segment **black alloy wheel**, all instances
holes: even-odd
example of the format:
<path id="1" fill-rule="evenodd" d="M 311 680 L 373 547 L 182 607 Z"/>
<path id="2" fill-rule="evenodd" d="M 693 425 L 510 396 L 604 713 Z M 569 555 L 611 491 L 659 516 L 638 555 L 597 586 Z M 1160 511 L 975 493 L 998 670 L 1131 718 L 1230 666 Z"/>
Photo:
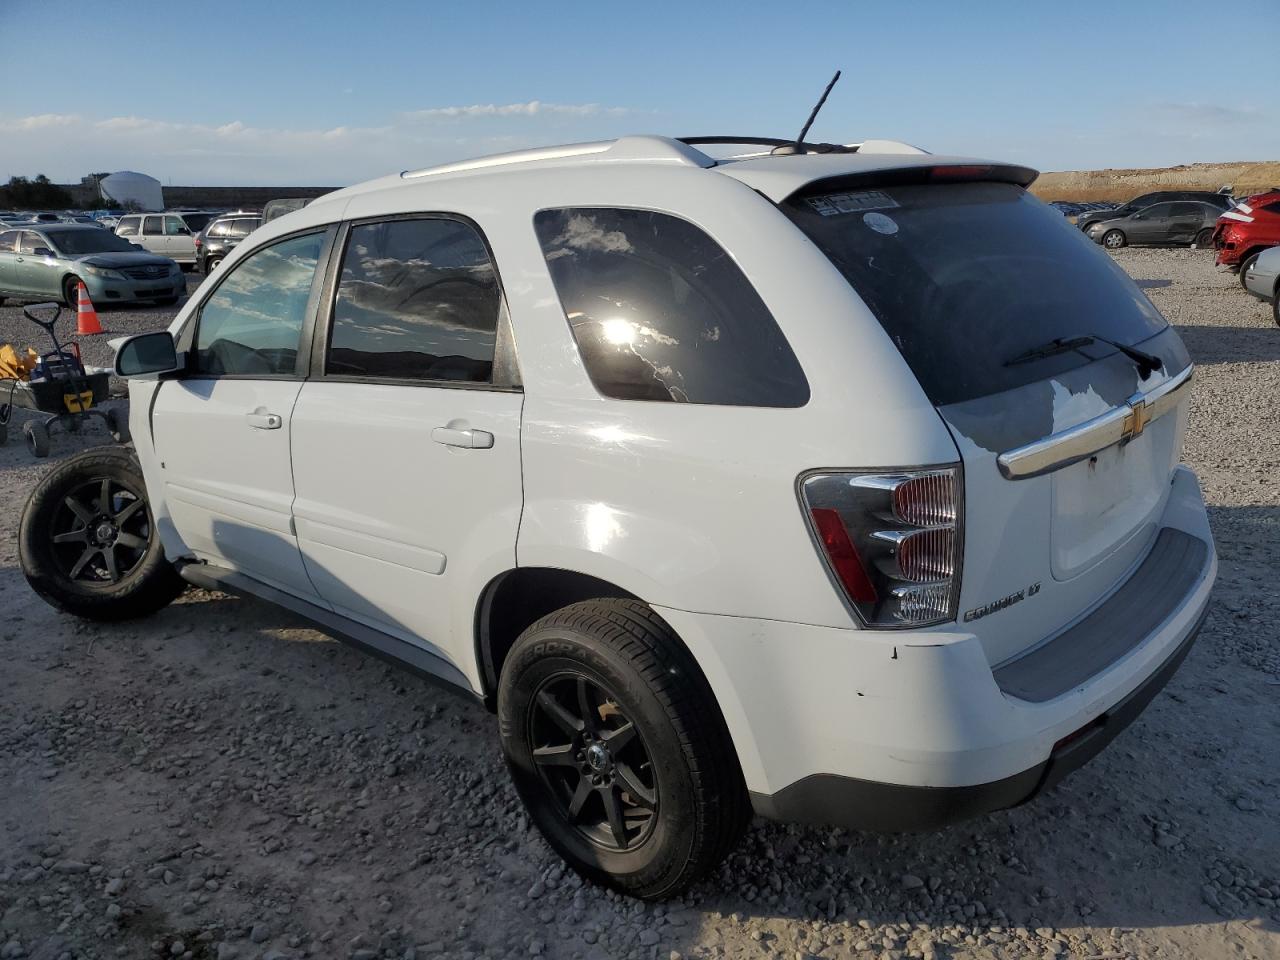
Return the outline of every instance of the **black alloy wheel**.
<path id="1" fill-rule="evenodd" d="M 615 696 L 603 684 L 581 673 L 563 673 L 545 681 L 532 699 L 528 724 L 529 750 L 541 778 L 558 802 L 565 821 L 592 843 L 614 851 L 624 851 L 643 843 L 652 832 L 658 816 L 660 799 L 653 761 L 636 726 L 622 711 Z"/>
<path id="2" fill-rule="evenodd" d="M 35 485 L 24 508 L 19 527 L 19 559 L 25 577 L 36 593 L 55 607 L 84 618 L 104 621 L 128 619 L 153 613 L 176 598 L 184 588 L 184 582 L 166 558 L 148 501 L 145 482 L 138 464 L 128 447 L 106 446 L 83 451 L 54 466 Z"/>
<path id="3" fill-rule="evenodd" d="M 107 477 L 91 479 L 67 493 L 55 514 L 49 535 L 59 567 L 69 580 L 98 584 L 116 584 L 136 570 L 145 556 L 151 537 L 151 525 L 144 496 L 124 484 Z"/>

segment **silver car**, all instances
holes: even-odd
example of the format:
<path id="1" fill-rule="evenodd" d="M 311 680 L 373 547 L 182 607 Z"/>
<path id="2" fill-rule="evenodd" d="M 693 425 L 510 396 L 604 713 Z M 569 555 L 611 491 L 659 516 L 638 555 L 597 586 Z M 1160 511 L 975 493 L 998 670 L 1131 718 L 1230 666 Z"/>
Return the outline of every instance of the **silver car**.
<path id="1" fill-rule="evenodd" d="M 1265 250 L 1249 264 L 1242 281 L 1246 291 L 1271 304 L 1274 320 L 1280 326 L 1280 245 Z"/>
<path id="2" fill-rule="evenodd" d="M 186 291 L 186 278 L 176 262 L 153 254 L 98 226 L 59 224 L 32 224 L 28 228 L 0 231 L 0 302 L 7 297 L 25 300 L 59 299 L 72 308 L 77 304 L 78 283 L 83 280 L 94 304 L 146 300 L 165 305 L 175 303 Z"/>
<path id="3" fill-rule="evenodd" d="M 1088 226 L 1085 232 L 1091 239 L 1109 249 L 1116 249 L 1129 245 L 1175 245 L 1192 244 L 1202 247 L 1210 246 L 1214 226 L 1222 211 L 1211 204 L 1192 201 L 1172 201 L 1157 203 L 1125 216 L 1101 220 Z"/>

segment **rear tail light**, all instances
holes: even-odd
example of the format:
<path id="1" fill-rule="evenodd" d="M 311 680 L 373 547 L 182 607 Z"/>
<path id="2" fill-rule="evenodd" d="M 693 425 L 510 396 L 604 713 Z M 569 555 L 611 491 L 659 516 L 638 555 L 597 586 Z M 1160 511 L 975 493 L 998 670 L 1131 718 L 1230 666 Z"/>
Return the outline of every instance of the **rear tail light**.
<path id="1" fill-rule="evenodd" d="M 861 622 L 869 627 L 886 628 L 930 625 L 955 619 L 960 582 L 962 488 L 958 467 L 874 473 L 816 473 L 804 477 L 800 488 L 802 503 L 812 532 L 832 576 Z"/>

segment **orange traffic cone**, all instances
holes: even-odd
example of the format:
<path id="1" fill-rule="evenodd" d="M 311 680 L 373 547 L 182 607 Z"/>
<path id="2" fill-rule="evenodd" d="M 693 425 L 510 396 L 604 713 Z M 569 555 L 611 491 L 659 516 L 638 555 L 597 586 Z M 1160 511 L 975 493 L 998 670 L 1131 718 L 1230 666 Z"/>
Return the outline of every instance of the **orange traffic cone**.
<path id="1" fill-rule="evenodd" d="M 99 334 L 104 332 L 95 309 L 89 297 L 87 289 L 83 281 L 78 283 L 77 316 L 77 335 L 88 335 Z"/>

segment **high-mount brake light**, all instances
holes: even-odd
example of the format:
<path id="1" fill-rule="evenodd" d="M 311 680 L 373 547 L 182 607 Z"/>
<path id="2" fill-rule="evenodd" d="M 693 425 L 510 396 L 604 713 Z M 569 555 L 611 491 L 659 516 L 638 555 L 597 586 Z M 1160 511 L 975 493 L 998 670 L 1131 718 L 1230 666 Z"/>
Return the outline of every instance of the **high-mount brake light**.
<path id="1" fill-rule="evenodd" d="M 962 546 L 961 511 L 962 497 L 961 476 L 958 466 L 905 471 L 812 473 L 801 480 L 800 494 L 813 534 L 831 574 L 860 620 L 869 627 L 893 628 L 926 626 L 955 619 L 959 593 Z"/>
<path id="2" fill-rule="evenodd" d="M 992 173 L 992 167 L 988 165 L 945 165 L 932 168 L 930 174 L 932 180 L 974 180 L 984 178 Z"/>

